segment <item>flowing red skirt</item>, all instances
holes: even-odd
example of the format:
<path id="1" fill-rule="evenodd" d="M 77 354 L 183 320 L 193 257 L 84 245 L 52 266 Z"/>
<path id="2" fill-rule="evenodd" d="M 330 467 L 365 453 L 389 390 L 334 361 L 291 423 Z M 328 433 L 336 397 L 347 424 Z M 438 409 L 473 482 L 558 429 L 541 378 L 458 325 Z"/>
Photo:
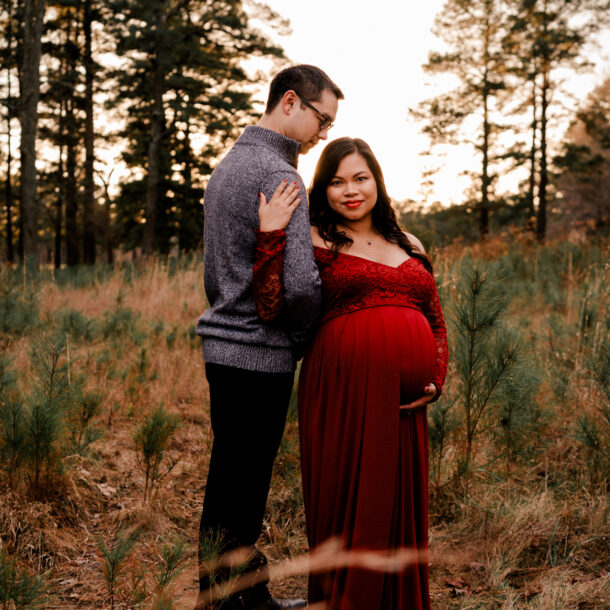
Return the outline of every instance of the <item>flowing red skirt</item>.
<path id="1" fill-rule="evenodd" d="M 299 406 L 302 472 L 309 545 L 312 550 L 331 538 L 338 538 L 343 549 L 371 550 L 383 553 L 397 549 L 413 549 L 419 553 L 419 560 L 393 573 L 352 567 L 310 574 L 309 603 L 326 602 L 328 610 L 389 610 L 430 608 L 426 554 L 428 543 L 428 436 L 426 409 L 402 413 L 398 407 L 422 395 L 424 387 L 432 380 L 436 356 L 436 345 L 427 319 L 418 311 L 407 307 L 377 306 L 342 315 L 322 325 L 303 363 L 299 385 Z"/>

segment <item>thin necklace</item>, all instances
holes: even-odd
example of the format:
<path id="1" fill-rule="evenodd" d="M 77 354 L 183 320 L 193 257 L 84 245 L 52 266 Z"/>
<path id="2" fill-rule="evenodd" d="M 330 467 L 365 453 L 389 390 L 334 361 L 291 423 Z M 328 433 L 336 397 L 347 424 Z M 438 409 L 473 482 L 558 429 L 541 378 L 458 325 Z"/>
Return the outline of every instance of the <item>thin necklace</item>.
<path id="1" fill-rule="evenodd" d="M 365 237 L 364 239 L 369 246 L 371 246 L 373 242 L 375 239 L 376 238 L 372 237 L 370 239 Z M 349 232 L 353 232 L 353 230 L 347 227 Z"/>

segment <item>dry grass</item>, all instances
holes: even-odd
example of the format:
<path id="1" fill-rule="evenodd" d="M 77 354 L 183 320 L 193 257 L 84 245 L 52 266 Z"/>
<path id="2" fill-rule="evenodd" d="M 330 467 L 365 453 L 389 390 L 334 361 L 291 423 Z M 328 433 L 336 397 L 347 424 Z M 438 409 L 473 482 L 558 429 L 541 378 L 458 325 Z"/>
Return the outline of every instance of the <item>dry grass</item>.
<path id="1" fill-rule="evenodd" d="M 0 542 L 34 571 L 48 573 L 54 600 L 46 607 L 68 609 L 109 607 L 94 534 L 110 540 L 119 529 L 136 526 L 144 532 L 126 563 L 120 582 L 117 607 L 135 607 L 135 592 L 145 590 L 144 607 L 150 607 L 155 592 L 152 572 L 160 563 L 160 541 L 182 534 L 188 539 L 184 570 L 170 588 L 175 608 L 193 608 L 196 595 L 196 540 L 211 442 L 207 391 L 198 338 L 193 335 L 194 323 L 205 306 L 199 262 L 175 272 L 159 263 L 116 272 L 82 287 L 48 281 L 39 290 L 42 325 L 34 332 L 5 341 L 5 349 L 26 388 L 31 374 L 28 354 L 37 332 L 53 332 L 54 313 L 71 308 L 97 323 L 122 310 L 133 312 L 133 327 L 119 334 L 97 332 L 92 338 L 70 337 L 71 367 L 86 377 L 89 388 L 103 394 L 99 423 L 105 431 L 89 455 L 70 457 L 47 502 L 30 501 L 23 489 L 0 494 Z M 434 523 L 431 532 L 431 591 L 434 608 L 600 608 L 610 605 L 608 535 L 609 506 L 603 485 L 592 486 L 587 479 L 585 455 L 569 432 L 579 412 L 595 415 L 603 396 L 587 376 L 577 335 L 563 337 L 564 347 L 577 350 L 578 365 L 571 370 L 570 404 L 558 404 L 549 381 L 542 385 L 537 400 L 561 417 L 552 418 L 545 429 L 546 445 L 535 461 L 517 467 L 510 481 L 481 476 L 472 479 L 467 496 L 459 485 L 445 487 L 443 498 L 433 498 Z M 289 421 L 277 465 L 260 545 L 274 562 L 307 552 L 298 463 L 298 430 L 294 418 Z M 150 502 L 143 505 L 144 474 L 137 463 L 132 434 L 143 418 L 160 404 L 180 416 L 181 424 L 170 445 L 169 456 L 178 460 L 176 467 L 163 479 Z M 530 322 L 529 332 L 542 344 L 552 310 L 541 297 L 512 302 L 511 311 Z M 578 291 L 584 277 L 572 270 L 561 288 L 570 298 L 563 312 L 567 325 L 576 325 L 583 297 Z M 278 562 L 273 590 L 277 595 L 305 595 L 306 575 L 281 570 Z M 459 245 L 437 253 L 436 268 L 447 284 L 455 281 L 456 262 L 466 251 Z M 515 248 L 498 239 L 474 254 L 491 261 Z M 445 470 L 451 470 L 459 453 L 457 438 L 448 449 Z M 481 455 L 491 454 L 492 448 L 481 440 L 478 449 Z M 525 256 L 536 247 L 527 242 L 520 246 Z"/>

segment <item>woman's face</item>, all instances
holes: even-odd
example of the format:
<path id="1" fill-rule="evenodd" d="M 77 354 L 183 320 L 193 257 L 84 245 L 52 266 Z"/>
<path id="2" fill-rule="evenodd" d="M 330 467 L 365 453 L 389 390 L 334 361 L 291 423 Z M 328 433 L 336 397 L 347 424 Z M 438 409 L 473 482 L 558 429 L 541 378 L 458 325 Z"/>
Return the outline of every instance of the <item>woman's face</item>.
<path id="1" fill-rule="evenodd" d="M 334 176 L 327 187 L 326 194 L 330 207 L 347 221 L 357 222 L 370 215 L 377 201 L 377 188 L 375 179 L 364 158 L 359 153 L 351 153 L 341 160 Z"/>

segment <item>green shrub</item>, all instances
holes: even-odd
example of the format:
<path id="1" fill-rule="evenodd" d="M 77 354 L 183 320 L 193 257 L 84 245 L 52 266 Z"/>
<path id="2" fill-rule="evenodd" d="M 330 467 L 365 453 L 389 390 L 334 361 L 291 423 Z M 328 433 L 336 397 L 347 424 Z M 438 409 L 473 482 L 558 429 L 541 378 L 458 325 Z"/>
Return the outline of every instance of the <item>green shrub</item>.
<path id="1" fill-rule="evenodd" d="M 20 398 L 10 398 L 0 401 L 0 455 L 4 469 L 8 475 L 10 487 L 14 489 L 19 482 L 21 467 L 26 451 L 26 412 Z"/>
<path id="2" fill-rule="evenodd" d="M 56 326 L 56 332 L 59 338 L 64 342 L 69 334 L 71 339 L 80 340 L 89 342 L 94 340 L 97 336 L 99 332 L 99 326 L 97 322 L 94 318 L 89 318 L 76 309 L 68 308 L 54 312 L 53 317 L 53 321 Z"/>
<path id="3" fill-rule="evenodd" d="M 22 335 L 37 325 L 39 320 L 38 301 L 37 295 L 33 288 L 29 287 L 25 288 L 6 272 L 2 271 L 0 275 L 0 334 L 13 335 Z"/>
<path id="4" fill-rule="evenodd" d="M 179 328 L 176 324 L 168 331 L 165 337 L 167 349 L 170 350 L 172 349 L 178 336 Z"/>
<path id="5" fill-rule="evenodd" d="M 517 462 L 530 459 L 538 452 L 543 450 L 544 446 L 541 433 L 544 423 L 543 413 L 536 401 L 536 396 L 541 380 L 532 354 L 526 355 L 522 353 L 518 355 L 509 375 L 505 376 L 500 385 L 495 413 L 496 425 L 494 429 L 496 446 L 500 451 L 500 455 L 504 456 L 505 474 L 507 479 Z"/>
<path id="6" fill-rule="evenodd" d="M 69 433 L 68 444 L 68 452 L 73 454 L 82 455 L 86 454 L 91 444 L 103 436 L 103 431 L 93 425 L 93 418 L 99 414 L 101 400 L 101 396 L 97 393 L 93 392 L 78 392 L 71 401 L 67 416 Z"/>
<path id="7" fill-rule="evenodd" d="M 129 308 L 120 307 L 115 310 L 107 311 L 103 314 L 102 327 L 102 333 L 105 339 L 112 338 L 124 339 L 128 337 L 136 343 L 141 343 L 144 339 L 146 335 L 141 327 L 140 315 Z"/>
<path id="8" fill-rule="evenodd" d="M 101 398 L 98 394 L 84 391 L 84 379 L 74 373 L 70 374 L 63 343 L 41 340 L 33 346 L 31 357 L 32 378 L 28 383 L 31 392 L 23 396 L 17 389 L 15 375 L 6 365 L 6 359 L 0 359 L 0 453 L 2 459 L 1 467 L 7 473 L 10 485 L 14 488 L 24 477 L 35 497 L 42 497 L 49 489 L 53 476 L 63 472 L 65 455 L 84 454 L 90 445 L 101 436 L 101 432 L 93 426 L 93 418 L 98 414 Z"/>

